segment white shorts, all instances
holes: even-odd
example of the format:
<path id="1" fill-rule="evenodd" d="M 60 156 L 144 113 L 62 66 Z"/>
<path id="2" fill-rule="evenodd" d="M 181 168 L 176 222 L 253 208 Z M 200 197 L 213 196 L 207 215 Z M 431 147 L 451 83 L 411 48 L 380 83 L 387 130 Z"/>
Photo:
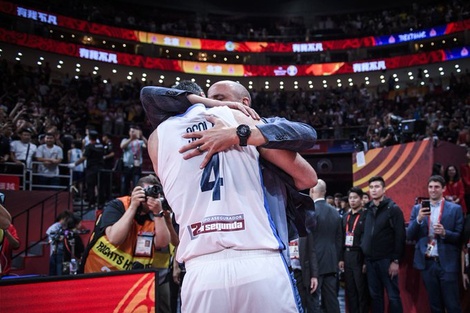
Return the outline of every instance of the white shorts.
<path id="1" fill-rule="evenodd" d="M 181 294 L 182 302 L 182 313 L 251 313 L 268 312 L 285 313 L 298 313 L 301 309 L 297 307 L 295 298 L 293 282 L 280 252 L 268 250 L 235 250 L 227 249 L 216 253 L 197 257 L 186 262 L 186 274 L 183 282 Z"/>

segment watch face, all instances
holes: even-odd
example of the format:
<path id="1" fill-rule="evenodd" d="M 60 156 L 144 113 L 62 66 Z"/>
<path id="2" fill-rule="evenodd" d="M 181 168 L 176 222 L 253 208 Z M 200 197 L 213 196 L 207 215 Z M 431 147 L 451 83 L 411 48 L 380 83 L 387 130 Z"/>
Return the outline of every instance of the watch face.
<path id="1" fill-rule="evenodd" d="M 237 134 L 240 136 L 244 137 L 248 136 L 251 132 L 250 127 L 247 125 L 239 125 L 237 129 Z"/>

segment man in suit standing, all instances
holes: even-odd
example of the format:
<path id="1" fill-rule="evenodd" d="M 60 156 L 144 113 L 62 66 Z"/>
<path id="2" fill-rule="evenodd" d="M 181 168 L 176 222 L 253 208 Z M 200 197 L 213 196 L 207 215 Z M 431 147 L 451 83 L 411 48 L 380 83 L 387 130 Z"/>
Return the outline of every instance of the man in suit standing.
<path id="1" fill-rule="evenodd" d="M 321 313 L 320 302 L 326 313 L 340 313 L 339 302 L 337 297 L 338 283 L 337 277 L 339 257 L 342 246 L 342 239 L 341 218 L 334 207 L 326 203 L 325 197 L 326 191 L 326 184 L 323 180 L 319 179 L 317 185 L 310 189 L 310 197 L 315 201 L 315 211 L 317 218 L 316 226 L 313 232 L 313 238 L 315 251 L 318 263 L 318 287 L 314 294 L 314 298 L 315 304 L 314 313 Z"/>
<path id="2" fill-rule="evenodd" d="M 432 313 L 443 312 L 460 313 L 461 309 L 459 297 L 459 282 L 460 238 L 463 227 L 463 214 L 460 206 L 444 199 L 443 194 L 446 184 L 443 176 L 435 175 L 428 179 L 428 191 L 430 199 L 429 205 L 424 203 L 418 204 L 413 207 L 407 232 L 407 240 L 416 240 L 414 259 L 414 267 L 421 271 L 423 281 L 428 293 Z"/>
<path id="3" fill-rule="evenodd" d="M 318 285 L 318 263 L 315 250 L 313 235 L 313 231 L 316 226 L 316 216 L 314 210 L 308 210 L 306 213 L 306 224 L 307 232 L 305 236 L 299 236 L 289 242 L 289 253 L 293 272 L 297 288 L 298 289 L 304 311 L 309 312 L 314 312 L 315 303 L 313 294 L 316 290 Z"/>

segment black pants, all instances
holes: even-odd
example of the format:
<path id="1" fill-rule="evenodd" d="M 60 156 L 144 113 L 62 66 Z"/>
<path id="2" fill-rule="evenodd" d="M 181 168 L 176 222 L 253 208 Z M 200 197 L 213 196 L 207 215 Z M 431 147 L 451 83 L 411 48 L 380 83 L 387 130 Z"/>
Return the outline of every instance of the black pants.
<path id="1" fill-rule="evenodd" d="M 345 289 L 347 302 L 348 313 L 365 313 L 369 312 L 369 295 L 366 274 L 362 272 L 364 260 L 361 250 L 354 250 L 352 251 L 344 251 L 344 257 L 345 269 L 344 273 L 345 285 Z"/>
<path id="2" fill-rule="evenodd" d="M 86 169 L 86 187 L 87 201 L 88 201 L 90 205 L 95 205 L 97 201 L 96 192 L 95 194 L 95 189 L 98 185 L 98 194 L 103 194 L 103 190 L 104 184 L 100 183 L 101 184 L 98 184 L 99 176 L 101 169 L 102 168 L 92 167 Z M 104 199 L 100 199 L 100 201 L 99 205 L 103 205 L 104 203 Z"/>

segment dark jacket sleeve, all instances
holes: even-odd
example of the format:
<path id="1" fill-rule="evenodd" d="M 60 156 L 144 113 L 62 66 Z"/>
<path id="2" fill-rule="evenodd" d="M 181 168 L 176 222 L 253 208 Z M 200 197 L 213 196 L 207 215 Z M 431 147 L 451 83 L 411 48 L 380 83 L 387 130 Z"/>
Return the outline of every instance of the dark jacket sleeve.
<path id="1" fill-rule="evenodd" d="M 339 215 L 337 222 L 336 231 L 335 243 L 337 252 L 337 259 L 338 261 L 341 260 L 341 257 L 343 249 L 343 232 L 342 228 L 343 220 Z"/>
<path id="2" fill-rule="evenodd" d="M 451 243 L 455 244 L 460 243 L 462 237 L 462 233 L 464 226 L 464 220 L 462 210 L 460 205 L 449 202 L 446 201 L 445 205 L 449 205 L 454 207 L 453 214 L 453 219 L 456 223 L 452 226 L 454 227 L 446 228 L 446 225 L 443 225 L 445 229 L 446 233 L 445 237 L 442 240 L 447 243 Z"/>
<path id="3" fill-rule="evenodd" d="M 417 217 L 419 212 L 419 205 L 415 205 L 414 207 L 413 205 L 412 211 L 407 229 L 406 230 L 406 234 L 407 240 L 412 241 L 418 240 L 419 238 L 420 225 L 417 221 Z"/>
<path id="4" fill-rule="evenodd" d="M 341 220 L 341 247 L 339 257 L 339 261 L 344 261 L 344 249 L 345 235 L 346 237 L 345 230 L 348 213 L 345 213 Z"/>
<path id="5" fill-rule="evenodd" d="M 161 123 L 170 117 L 184 112 L 193 104 L 187 99 L 187 95 L 191 92 L 170 88 L 151 86 L 145 86 L 140 93 L 140 99 L 149 121 L 154 129 Z"/>
<path id="6" fill-rule="evenodd" d="M 394 225 L 395 240 L 394 245 L 395 243 L 392 259 L 401 259 L 404 254 L 404 251 L 406 239 L 404 217 L 403 213 L 399 207 L 396 204 L 393 208 L 393 213 L 392 217 Z"/>
<path id="7" fill-rule="evenodd" d="M 307 258 L 309 261 L 310 278 L 314 277 L 318 278 L 319 274 L 318 263 L 315 248 L 314 242 L 313 233 L 310 232 L 307 236 Z"/>
<path id="8" fill-rule="evenodd" d="M 265 123 L 256 126 L 267 140 L 268 142 L 263 146 L 264 148 L 281 149 L 295 151 L 301 151 L 311 149 L 314 145 L 317 138 L 317 134 L 314 128 L 307 124 L 298 122 L 293 122 L 281 117 L 273 117 L 269 118 L 263 119 Z"/>

